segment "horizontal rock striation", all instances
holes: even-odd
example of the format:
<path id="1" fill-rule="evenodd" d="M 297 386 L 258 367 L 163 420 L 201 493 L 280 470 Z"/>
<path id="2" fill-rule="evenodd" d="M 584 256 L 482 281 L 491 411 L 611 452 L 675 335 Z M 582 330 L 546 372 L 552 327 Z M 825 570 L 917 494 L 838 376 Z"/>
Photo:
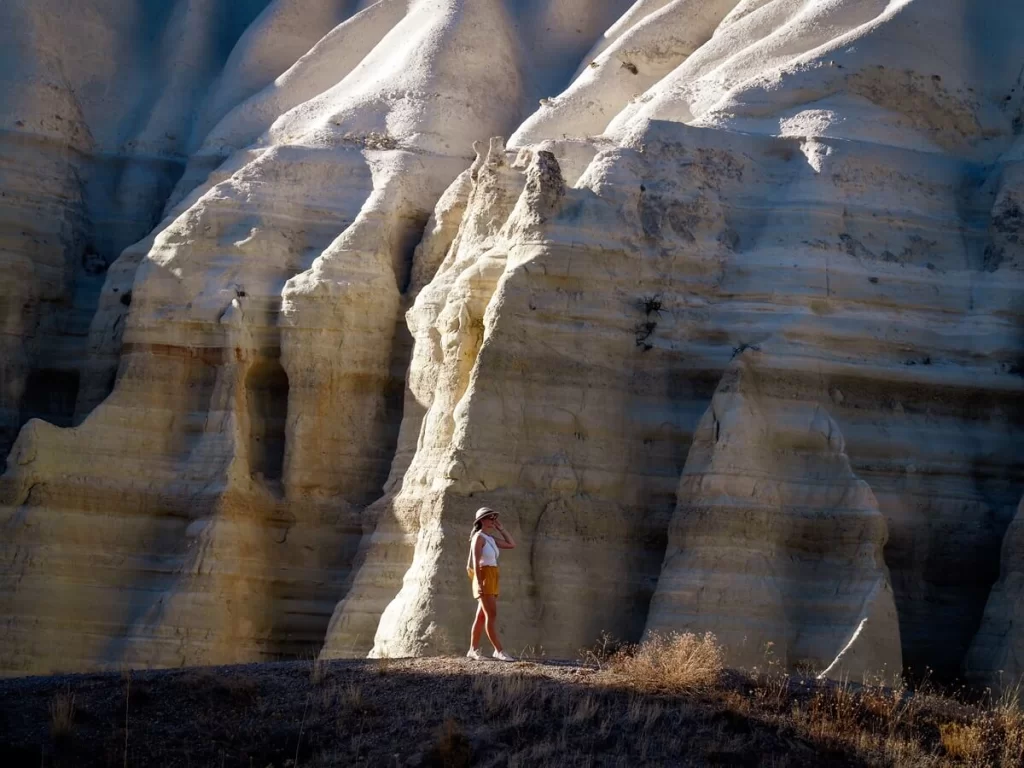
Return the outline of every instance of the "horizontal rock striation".
<path id="1" fill-rule="evenodd" d="M 549 653 L 571 653 L 603 626 L 639 637 L 657 579 L 681 471 L 701 416 L 736 350 L 771 341 L 787 350 L 775 387 L 827 393 L 829 411 L 844 436 L 854 482 L 868 482 L 890 533 L 884 556 L 892 578 L 905 657 L 956 670 L 976 628 L 1019 475 L 1012 424 L 1021 384 L 1008 354 L 1019 340 L 1011 269 L 983 270 L 989 222 L 979 214 L 974 231 L 935 223 L 960 220 L 962 179 L 988 171 L 969 162 L 838 140 L 803 141 L 740 135 L 654 122 L 633 148 L 603 148 L 578 184 L 560 194 L 531 192 L 527 170 L 515 210 L 530 211 L 528 200 L 557 199 L 540 232 L 508 244 L 520 224 L 511 212 L 495 242 L 483 242 L 475 260 L 461 254 L 478 218 L 473 206 L 500 220 L 473 192 L 454 249 L 410 315 L 411 328 L 434 316 L 431 334 L 418 335 L 409 379 L 433 388 L 415 399 L 428 407 L 414 458 L 380 506 L 383 517 L 328 636 L 328 653 L 365 652 L 373 628 L 376 653 L 403 654 L 437 650 L 458 633 L 472 606 L 465 604 L 462 568 L 466 514 L 483 502 L 503 509 L 525 547 L 510 554 L 502 608 L 507 632 L 517 646 L 543 645 Z M 947 538 L 970 569 L 936 571 L 926 553 Z M 979 429 L 996 464 L 982 468 L 975 453 Z M 953 274 L 972 275 L 972 287 L 958 296 L 949 283 Z M 523 149 L 519 164 L 539 174 L 540 154 Z M 445 303 L 425 314 L 434 287 L 447 289 Z M 914 256 L 922 238 L 934 243 L 928 255 Z M 933 629 L 940 616 L 947 633 L 937 643 Z M 985 310 L 971 309 L 978 292 L 986 293 Z M 952 260 L 941 266 L 925 261 L 940 254 Z"/>
<path id="2" fill-rule="evenodd" d="M 189 152 L 191 123 L 240 36 L 269 0 L 152 3 L 124 0 L 71 4 L 53 1 L 11 0 L 0 11 L 0 103 L 0 189 L 4 206 L 0 223 L 0 265 L 5 275 L 0 313 L 4 335 L 0 368 L 0 449 L 6 456 L 21 426 L 34 416 L 65 427 L 78 422 L 109 392 L 117 363 L 116 355 L 98 349 L 89 332 L 108 270 L 123 249 L 145 236 L 159 220 L 166 199 L 181 174 Z M 279 72 L 263 71 L 263 84 Z"/>
<path id="3" fill-rule="evenodd" d="M 756 663 L 769 642 L 786 664 L 824 669 L 856 634 L 834 674 L 930 669 L 949 678 L 968 666 L 989 678 L 1012 645 L 1014 534 L 1002 541 L 1023 491 L 1024 316 L 1021 241 L 1022 13 L 1002 0 L 870 1 L 424 0 L 153 3 L 106 0 L 54 15 L 49 3 L 13 2 L 0 10 L 11 44 L 0 53 L 0 266 L 12 277 L 0 286 L 0 446 L 10 449 L 0 488 L 0 668 L 4 673 L 256 660 L 321 651 L 324 656 L 429 654 L 460 648 L 473 609 L 463 568 L 471 513 L 483 503 L 498 508 L 521 546 L 503 555 L 502 629 L 510 647 L 572 656 L 604 631 L 635 641 L 647 630 L 713 629 L 740 664 Z"/>
<path id="4" fill-rule="evenodd" d="M 681 480 L 664 563 L 648 617 L 647 631 L 667 633 L 682 626 L 701 632 L 712 632 L 724 645 L 729 663 L 743 667 L 776 664 L 824 672 L 842 680 L 902 670 L 899 626 L 883 549 L 887 536 L 885 522 L 869 486 L 853 474 L 839 427 L 828 414 L 829 395 L 816 389 L 818 370 L 801 377 L 801 362 L 754 348 L 743 350 L 727 370 L 695 432 Z"/>
<path id="5" fill-rule="evenodd" d="M 214 78 L 205 103 L 184 105 L 192 133 L 184 138 L 196 159 L 168 199 L 161 224 L 112 263 L 92 320 L 90 365 L 77 398 L 82 424 L 64 431 L 34 419 L 20 432 L 2 483 L 3 587 L 0 604 L 6 617 L 0 667 L 11 672 L 130 664 L 177 665 L 307 654 L 322 643 L 327 620 L 347 578 L 363 529 L 362 509 L 377 496 L 387 475 L 398 434 L 408 344 L 400 320 L 414 249 L 437 198 L 467 165 L 471 142 L 515 127 L 525 92 L 543 85 L 528 79 L 512 8 L 479 3 L 334 3 L 306 3 L 314 12 L 302 34 L 280 36 L 306 15 L 296 2 L 273 2 L 254 20 Z M 547 78 L 567 77 L 575 57 L 614 11 L 597 8 L 572 42 L 561 40 L 567 20 L 548 21 L 555 33 L 530 45 Z M 226 14 L 211 2 L 198 10 L 176 9 L 166 21 L 169 35 L 186 33 L 180 25 L 259 13 L 260 3 Z M 191 31 L 192 55 L 214 61 L 198 29 Z M 117 365 L 116 382 L 108 398 L 96 372 Z M 546 20 L 522 17 L 522 32 Z M 419 266 L 414 279 L 430 280 L 430 267 Z M 104 13 L 139 10 L 127 2 Z"/>
<path id="6" fill-rule="evenodd" d="M 980 628 L 972 643 L 965 662 L 966 676 L 973 682 L 992 687 L 996 691 L 1012 692 L 1024 673 L 1024 656 L 1021 608 L 1022 591 L 1024 591 L 1024 565 L 1021 558 L 1022 544 L 1021 526 L 1024 521 L 1024 502 L 1023 500 L 1004 538 L 1001 555 L 1001 573 L 988 598 Z"/>

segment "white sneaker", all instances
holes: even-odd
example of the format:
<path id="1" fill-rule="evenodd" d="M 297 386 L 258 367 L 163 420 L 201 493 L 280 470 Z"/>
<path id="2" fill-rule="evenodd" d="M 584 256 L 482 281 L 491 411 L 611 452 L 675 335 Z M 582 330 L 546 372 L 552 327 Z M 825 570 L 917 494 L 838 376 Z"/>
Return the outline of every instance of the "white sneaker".
<path id="1" fill-rule="evenodd" d="M 514 662 L 515 658 L 501 651 L 495 650 L 493 654 L 493 658 L 500 661 L 509 662 Z"/>
<path id="2" fill-rule="evenodd" d="M 470 648 L 466 655 L 469 659 L 480 660 L 483 658 L 479 650 L 480 649 Z"/>

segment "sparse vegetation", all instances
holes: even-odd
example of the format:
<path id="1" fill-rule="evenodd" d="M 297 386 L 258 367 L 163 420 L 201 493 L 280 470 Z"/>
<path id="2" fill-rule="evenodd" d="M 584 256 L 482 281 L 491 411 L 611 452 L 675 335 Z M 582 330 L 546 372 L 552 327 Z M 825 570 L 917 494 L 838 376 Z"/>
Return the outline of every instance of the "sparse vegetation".
<path id="1" fill-rule="evenodd" d="M 628 685 L 643 691 L 675 694 L 708 689 L 718 681 L 724 668 L 724 653 L 714 636 L 709 633 L 699 636 L 689 633 L 671 633 L 667 635 L 653 633 L 645 642 L 637 646 L 628 646 L 618 651 L 610 660 L 608 667 L 609 673 Z"/>
<path id="2" fill-rule="evenodd" d="M 324 680 L 326 668 L 327 668 L 325 662 L 317 655 L 312 658 L 310 668 L 310 681 L 312 685 L 319 686 Z"/>
<path id="3" fill-rule="evenodd" d="M 660 311 L 663 307 L 662 298 L 658 295 L 649 295 L 641 298 L 640 303 L 645 315 L 649 316 L 653 313 L 660 315 Z"/>
<path id="4" fill-rule="evenodd" d="M 647 341 L 653 333 L 657 326 L 655 321 L 648 320 L 637 323 L 634 329 L 636 345 L 643 347 L 645 351 L 650 349 L 653 346 Z"/>
<path id="5" fill-rule="evenodd" d="M 364 698 L 362 687 L 355 683 L 348 683 L 342 690 L 340 698 L 339 716 L 350 717 L 359 715 L 374 714 L 374 707 Z"/>
<path id="6" fill-rule="evenodd" d="M 53 696 L 49 704 L 50 726 L 50 734 L 54 741 L 58 742 L 68 738 L 71 734 L 74 726 L 75 714 L 75 694 L 68 688 Z"/>
<path id="7" fill-rule="evenodd" d="M 389 672 L 391 668 L 391 659 L 387 651 L 382 651 L 376 660 L 376 670 L 378 675 L 383 676 Z"/>
<path id="8" fill-rule="evenodd" d="M 607 632 L 603 631 L 594 645 L 589 648 L 581 649 L 580 658 L 584 663 L 601 669 L 624 648 L 624 643 Z"/>
<path id="9" fill-rule="evenodd" d="M 760 669 L 741 672 L 723 667 L 724 651 L 713 636 L 678 633 L 652 636 L 639 645 L 622 645 L 605 633 L 579 664 L 474 662 L 461 658 L 322 661 L 317 673 L 310 660 L 239 667 L 132 673 L 130 680 L 116 675 L 0 681 L 0 758 L 3 765 L 132 766 L 312 767 L 345 765 L 430 766 L 574 766 L 669 765 L 884 766 L 1024 766 L 1024 721 L 1016 687 L 995 700 L 962 687 L 946 692 L 926 682 L 910 687 L 891 676 L 866 683 L 816 680 L 810 665 L 800 673 L 786 673 L 768 646 Z M 130 684 L 130 753 L 125 752 Z"/>
<path id="10" fill-rule="evenodd" d="M 952 723 L 947 723 L 939 726 L 941 742 L 946 754 L 950 757 L 964 761 L 971 765 L 976 764 L 983 760 L 986 750 L 985 746 L 986 738 L 985 729 L 979 725 Z"/>
<path id="11" fill-rule="evenodd" d="M 371 131 L 367 133 L 346 132 L 343 137 L 346 142 L 360 145 L 367 149 L 374 150 L 393 150 L 399 148 L 399 142 L 396 138 L 385 132 Z"/>
<path id="12" fill-rule="evenodd" d="M 456 720 L 452 718 L 447 718 L 441 728 L 437 742 L 428 756 L 428 763 L 446 768 L 459 768 L 468 767 L 471 763 L 471 752 L 469 742 Z"/>
<path id="13" fill-rule="evenodd" d="M 660 317 L 663 305 L 661 297 L 655 294 L 642 296 L 639 300 L 639 306 L 646 319 L 638 322 L 634 328 L 635 344 L 645 352 L 653 348 L 653 344 L 649 340 L 657 327 L 657 321 L 651 318 L 652 314 Z"/>

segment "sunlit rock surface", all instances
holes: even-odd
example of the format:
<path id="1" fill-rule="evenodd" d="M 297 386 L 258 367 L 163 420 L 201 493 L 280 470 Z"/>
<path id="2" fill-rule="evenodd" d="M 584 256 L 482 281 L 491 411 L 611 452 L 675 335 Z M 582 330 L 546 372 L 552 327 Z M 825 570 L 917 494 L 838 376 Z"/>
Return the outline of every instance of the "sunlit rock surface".
<path id="1" fill-rule="evenodd" d="M 1022 10 L 1003 0 L 722 0 L 444 0 L 187 2 L 14 0 L 0 11 L 0 266 L 8 277 L 0 287 L 0 444 L 10 454 L 0 485 L 0 669 L 9 672 L 255 660 L 290 655 L 421 654 L 461 649 L 473 607 L 463 567 L 472 510 L 497 506 L 521 546 L 503 556 L 502 626 L 510 647 L 570 656 L 605 631 L 635 641 L 647 629 L 709 628 L 786 648 L 786 663 L 825 666 L 870 613 L 846 663 L 861 672 L 881 663 L 958 674 L 975 633 L 1011 610 L 993 594 L 1003 536 L 1024 489 L 1024 284 L 1021 246 Z M 681 532 L 730 529 L 695 477 L 778 492 L 750 503 L 784 521 L 811 521 L 813 547 L 793 528 L 766 562 L 799 571 L 767 623 L 733 601 L 726 626 L 672 604 L 681 557 L 689 589 L 718 590 L 765 546 L 755 527 L 739 526 L 752 543 L 720 566 Z M 707 420 L 737 364 L 770 351 L 749 418 L 734 418 L 731 445 L 750 449 L 742 456 L 707 440 Z"/>

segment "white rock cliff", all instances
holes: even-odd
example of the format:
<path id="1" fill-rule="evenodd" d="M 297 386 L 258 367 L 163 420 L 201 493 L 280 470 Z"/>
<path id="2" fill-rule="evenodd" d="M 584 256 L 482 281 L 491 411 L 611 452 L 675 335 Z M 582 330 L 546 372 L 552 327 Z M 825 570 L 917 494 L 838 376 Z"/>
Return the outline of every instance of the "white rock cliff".
<path id="1" fill-rule="evenodd" d="M 994 680 L 1024 636 L 1015 615 L 1017 526 L 1002 540 L 1024 490 L 1024 175 L 1024 11 L 1008 0 L 265 0 L 193 2 L 14 0 L 0 8 L 0 350 L 0 444 L 8 459 L 0 487 L 0 668 L 4 673 L 261 660 L 319 651 L 325 656 L 426 654 L 461 649 L 473 609 L 463 568 L 471 512 L 484 503 L 499 509 L 522 546 L 503 557 L 502 626 L 510 646 L 572 656 L 604 631 L 635 641 L 647 630 L 714 630 L 737 664 L 757 663 L 769 642 L 786 664 L 824 670 L 867 619 L 834 674 L 868 674 L 906 667 Z"/>

